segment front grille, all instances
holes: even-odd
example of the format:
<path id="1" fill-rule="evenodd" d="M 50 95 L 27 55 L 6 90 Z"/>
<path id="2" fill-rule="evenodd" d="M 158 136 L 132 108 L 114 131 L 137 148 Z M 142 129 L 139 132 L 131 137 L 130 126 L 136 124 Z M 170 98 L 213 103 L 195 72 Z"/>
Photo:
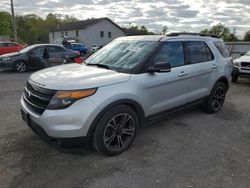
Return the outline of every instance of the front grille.
<path id="1" fill-rule="evenodd" d="M 241 66 L 244 67 L 249 67 L 250 69 L 250 62 L 241 62 Z"/>
<path id="2" fill-rule="evenodd" d="M 50 102 L 52 98 L 55 94 L 56 92 L 55 90 L 45 89 L 37 86 L 28 82 L 27 83 L 24 89 L 24 93 L 23 98 L 27 106 L 33 111 L 39 114 L 42 114 L 45 110 Z"/>

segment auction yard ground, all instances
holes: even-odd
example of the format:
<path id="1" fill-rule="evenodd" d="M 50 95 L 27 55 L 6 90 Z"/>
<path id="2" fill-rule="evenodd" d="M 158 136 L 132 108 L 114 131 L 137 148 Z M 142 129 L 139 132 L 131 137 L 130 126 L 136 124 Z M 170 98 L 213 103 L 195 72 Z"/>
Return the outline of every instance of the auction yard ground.
<path id="1" fill-rule="evenodd" d="M 250 79 L 240 79 L 239 83 L 232 84 L 223 108 L 218 114 L 210 115 L 204 113 L 197 109 L 176 114 L 160 122 L 147 125 L 141 129 L 131 149 L 121 155 L 114 157 L 105 157 L 89 149 L 57 149 L 41 141 L 27 126 L 21 119 L 19 107 L 19 102 L 26 80 L 31 72 L 20 74 L 9 71 L 0 71 L 0 187 L 95 187 L 146 187 L 223 187 L 227 188 L 234 187 L 249 187 L 250 183 Z"/>

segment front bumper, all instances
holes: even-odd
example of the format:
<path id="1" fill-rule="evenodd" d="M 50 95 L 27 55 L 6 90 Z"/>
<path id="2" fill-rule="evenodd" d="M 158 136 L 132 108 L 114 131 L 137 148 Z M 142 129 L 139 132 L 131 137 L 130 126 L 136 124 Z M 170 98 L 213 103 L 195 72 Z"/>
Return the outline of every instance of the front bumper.
<path id="1" fill-rule="evenodd" d="M 232 72 L 232 76 L 235 75 L 235 76 L 242 75 L 250 75 L 250 68 L 235 66 L 234 65 Z"/>
<path id="2" fill-rule="evenodd" d="M 65 109 L 59 110 L 45 110 L 41 115 L 34 112 L 27 106 L 22 97 L 21 100 L 21 110 L 28 116 L 28 120 L 25 121 L 33 130 L 33 123 L 38 130 L 44 130 L 35 132 L 44 135 L 44 134 L 40 132 L 44 132 L 47 137 L 59 139 L 70 139 L 75 138 L 86 137 L 89 129 L 94 119 L 99 112 L 99 109 L 90 99 L 86 98 L 77 101 L 69 107 Z"/>
<path id="3" fill-rule="evenodd" d="M 0 69 L 13 69 L 13 63 L 9 61 L 0 61 Z"/>
<path id="4" fill-rule="evenodd" d="M 89 136 L 78 137 L 70 138 L 62 138 L 52 137 L 47 134 L 42 127 L 29 118 L 29 114 L 26 113 L 21 109 L 22 118 L 33 131 L 35 133 L 44 141 L 48 143 L 55 143 L 56 145 L 70 147 L 82 146 L 89 147 L 90 145 L 91 137 Z"/>

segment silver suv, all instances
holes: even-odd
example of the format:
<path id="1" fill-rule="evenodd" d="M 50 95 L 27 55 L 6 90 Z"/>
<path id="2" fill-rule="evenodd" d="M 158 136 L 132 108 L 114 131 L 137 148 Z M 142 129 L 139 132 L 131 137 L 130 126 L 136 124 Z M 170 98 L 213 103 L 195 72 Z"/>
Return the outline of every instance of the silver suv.
<path id="1" fill-rule="evenodd" d="M 197 34 L 175 33 L 167 36 L 134 36 L 118 38 L 101 49 L 87 59 L 84 64 L 70 64 L 46 69 L 33 73 L 29 78 L 25 87 L 21 102 L 22 117 L 33 130 L 44 138 L 53 140 L 60 144 L 75 143 L 91 143 L 98 152 L 108 155 L 120 154 L 129 148 L 135 138 L 139 127 L 147 120 L 157 120 L 179 109 L 187 108 L 196 105 L 202 105 L 205 112 L 216 113 L 222 108 L 229 85 L 232 68 L 232 60 L 222 40 L 215 37 L 204 36 Z"/>

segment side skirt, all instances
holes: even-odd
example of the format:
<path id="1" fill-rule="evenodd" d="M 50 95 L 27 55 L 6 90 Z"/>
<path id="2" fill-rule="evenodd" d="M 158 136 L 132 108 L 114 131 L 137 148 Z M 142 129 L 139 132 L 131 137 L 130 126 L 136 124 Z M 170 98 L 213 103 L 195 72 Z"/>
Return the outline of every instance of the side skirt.
<path id="1" fill-rule="evenodd" d="M 202 105 L 208 98 L 209 97 L 204 97 L 204 98 L 191 102 L 190 102 L 186 104 L 172 109 L 155 114 L 151 115 L 147 117 L 146 116 L 146 121 L 153 122 L 159 121 L 166 118 L 167 117 L 175 114 L 182 111 L 190 109 L 196 108 Z"/>

